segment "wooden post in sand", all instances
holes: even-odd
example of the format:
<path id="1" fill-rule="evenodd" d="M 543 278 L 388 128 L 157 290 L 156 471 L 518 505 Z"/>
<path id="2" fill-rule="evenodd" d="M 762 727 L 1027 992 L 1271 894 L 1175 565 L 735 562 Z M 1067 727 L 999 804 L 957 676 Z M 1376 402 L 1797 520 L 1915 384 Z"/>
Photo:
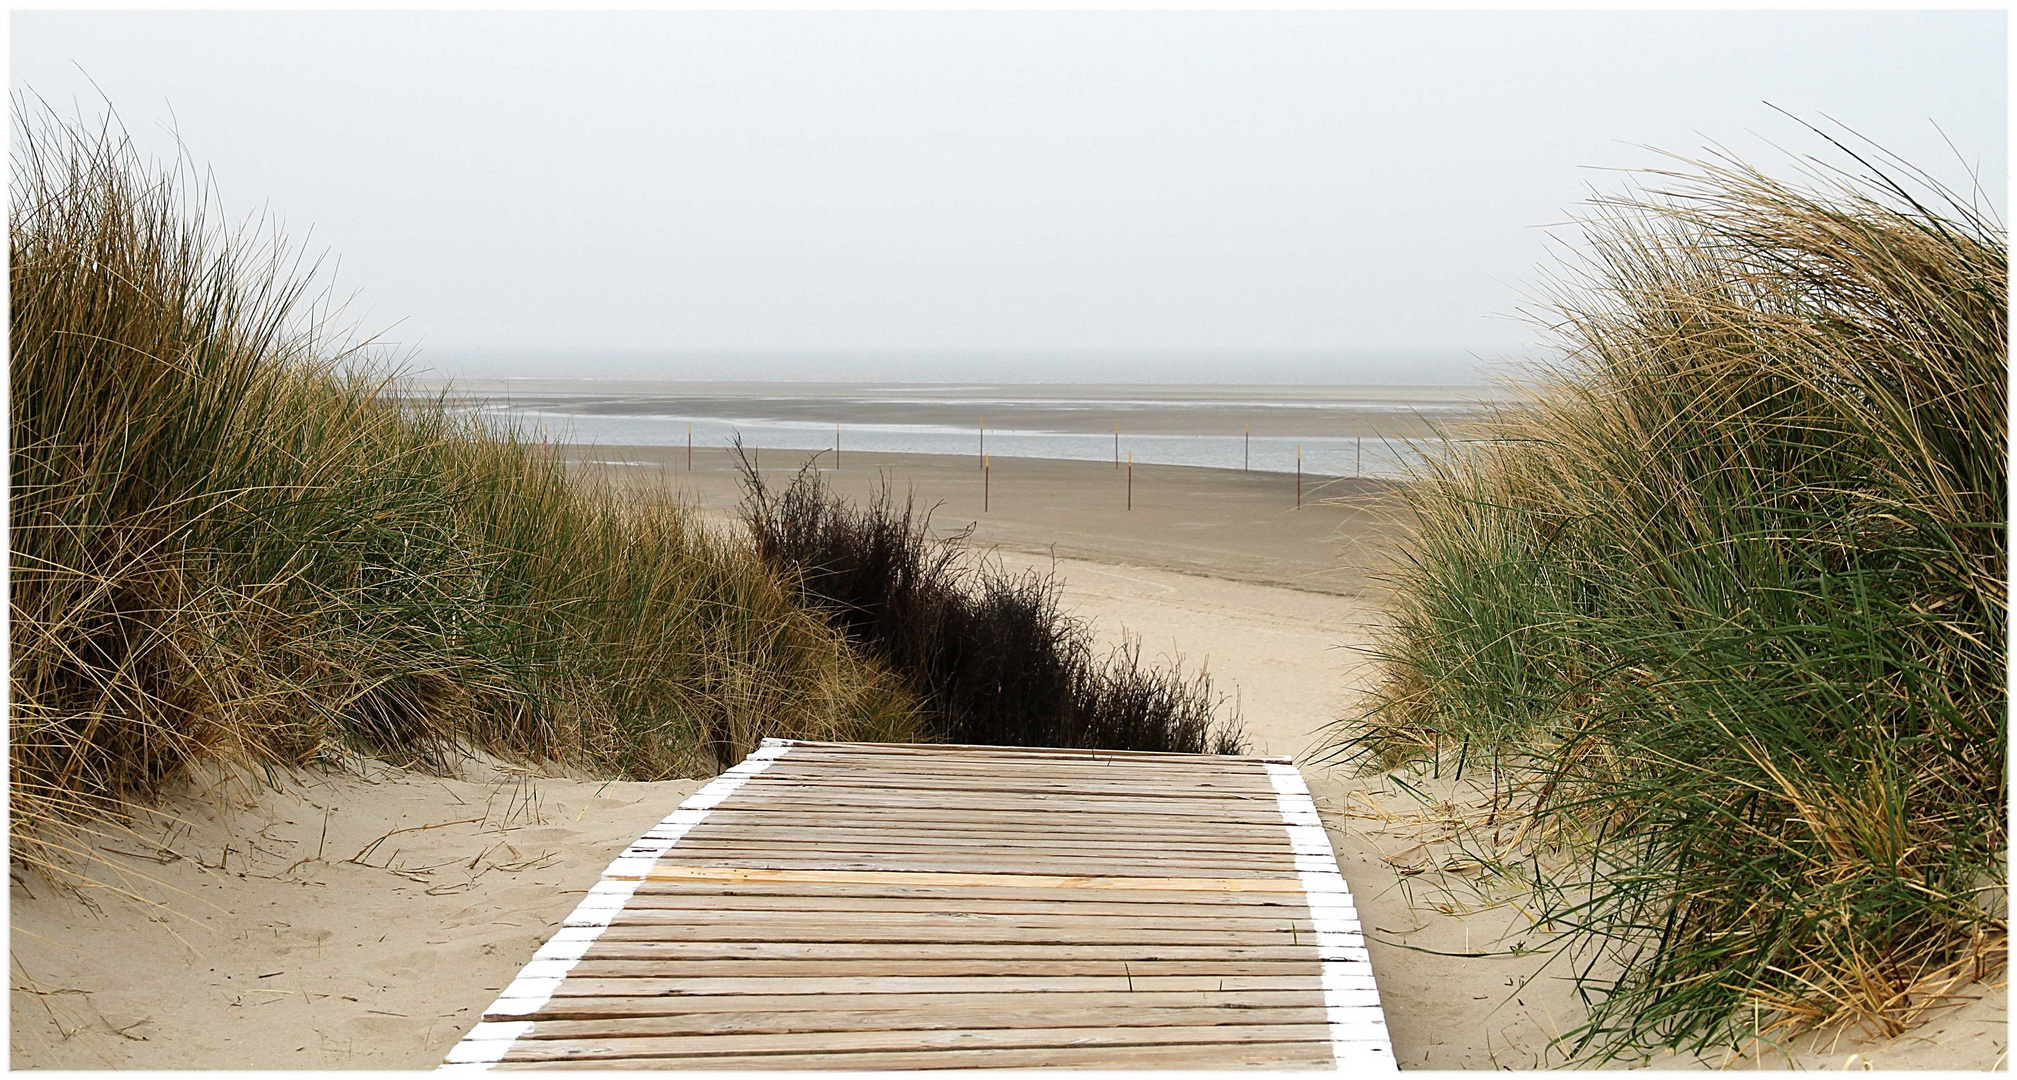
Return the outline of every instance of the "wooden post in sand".
<path id="1" fill-rule="evenodd" d="M 1250 471 L 1251 424 L 1247 423 L 1246 427 L 1243 450 L 1243 472 Z"/>
<path id="2" fill-rule="evenodd" d="M 841 459 L 841 442 L 840 425 L 836 422 L 835 429 L 835 471 L 839 471 Z"/>
<path id="3" fill-rule="evenodd" d="M 687 426 L 687 471 L 692 472 L 692 449 L 693 445 L 692 432 L 692 425 L 690 421 Z"/>
<path id="4" fill-rule="evenodd" d="M 1296 506 L 1299 510 L 1302 502 L 1302 456 L 1300 444 L 1298 442 L 1296 452 Z"/>
<path id="5" fill-rule="evenodd" d="M 991 462 L 984 454 L 983 461 L 984 485 L 984 499 L 983 512 L 987 512 L 989 508 L 989 497 L 991 482 Z"/>
<path id="6" fill-rule="evenodd" d="M 1129 451 L 1127 457 L 1127 496 L 1126 509 L 1131 512 L 1132 506 L 1132 451 Z"/>

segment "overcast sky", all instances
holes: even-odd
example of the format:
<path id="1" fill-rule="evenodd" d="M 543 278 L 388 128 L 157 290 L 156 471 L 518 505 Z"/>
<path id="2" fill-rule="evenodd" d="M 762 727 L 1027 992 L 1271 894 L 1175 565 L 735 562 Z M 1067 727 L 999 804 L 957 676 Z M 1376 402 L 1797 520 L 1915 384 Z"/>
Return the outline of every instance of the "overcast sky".
<path id="1" fill-rule="evenodd" d="M 270 209 L 291 236 L 341 259 L 337 282 L 362 325 L 429 356 L 487 347 L 614 349 L 961 347 L 1447 349 L 1487 358 L 1526 351 L 1538 335 L 1514 316 L 1548 256 L 1543 226 L 1564 221 L 1591 189 L 1620 190 L 1617 170 L 1658 163 L 1642 145 L 1695 154 L 1713 140 L 1779 173 L 1788 171 L 1769 143 L 1813 153 L 1824 145 L 1766 104 L 1817 122 L 1830 116 L 1958 186 L 1976 166 L 1999 214 L 2006 208 L 2006 17 L 2002 12 L 1382 13 L 1285 13 L 153 13 L 13 13 L 11 82 L 68 112 L 102 113 L 101 91 L 149 152 L 168 153 L 171 124 L 234 213 Z"/>

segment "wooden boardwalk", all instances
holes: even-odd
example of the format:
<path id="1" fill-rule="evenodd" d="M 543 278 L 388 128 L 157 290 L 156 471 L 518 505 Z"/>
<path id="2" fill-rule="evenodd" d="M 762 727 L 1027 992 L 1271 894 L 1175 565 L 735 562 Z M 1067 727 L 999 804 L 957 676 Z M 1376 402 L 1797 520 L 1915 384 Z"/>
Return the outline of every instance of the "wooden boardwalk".
<path id="1" fill-rule="evenodd" d="M 708 785 L 623 854 L 448 1058 L 450 1071 L 580 1068 L 676 1069 L 1151 1068 L 1394 1068 L 1394 1061 L 1355 910 L 1301 776 L 1286 760 L 1193 755 L 765 740 L 764 747 Z"/>

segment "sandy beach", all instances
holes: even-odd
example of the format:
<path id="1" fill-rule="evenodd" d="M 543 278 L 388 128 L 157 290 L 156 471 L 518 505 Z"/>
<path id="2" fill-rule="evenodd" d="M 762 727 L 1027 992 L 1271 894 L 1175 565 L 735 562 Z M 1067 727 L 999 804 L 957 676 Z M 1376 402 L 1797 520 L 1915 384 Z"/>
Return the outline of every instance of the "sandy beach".
<path id="1" fill-rule="evenodd" d="M 16 868 L 12 889 L 12 1064 L 30 1068 L 428 1068 L 440 1060 L 614 855 L 701 782 L 608 783 L 472 760 L 453 778 L 355 760 L 288 776 L 276 791 L 217 777 L 189 780 L 150 818 L 101 839 L 97 885 L 71 896 Z M 1352 710 L 1381 608 L 1381 578 L 1404 536 L 1391 489 L 1369 482 L 1311 480 L 1302 509 L 1280 474 L 1136 466 L 1132 508 L 1111 465 L 996 459 L 982 510 L 982 473 L 973 459 L 860 454 L 825 475 L 839 491 L 861 498 L 888 478 L 899 495 L 912 488 L 942 533 L 973 526 L 972 541 L 1014 567 L 1057 573 L 1066 605 L 1109 642 L 1138 639 L 1146 656 L 1205 666 L 1241 710 L 1255 753 L 1294 755 L 1309 780 L 1363 915 L 1397 1056 L 1405 1069 L 1549 1068 L 1562 1062 L 1545 1044 L 1575 1017 L 1563 964 L 1543 970 L 1549 943 L 1512 907 L 1470 912 L 1436 892 L 1435 848 L 1420 845 L 1429 811 L 1385 782 L 1322 762 L 1323 727 Z M 1744 1059 L 1720 1054 L 1661 1062 L 1671 1067 L 1991 1069 L 2006 1063 L 2005 990 L 1973 987 L 1925 1026 L 1887 1043 L 1826 1031 Z M 575 460 L 621 484 L 669 489 L 726 528 L 741 490 L 725 454 L 684 469 L 684 448 L 577 451 Z M 763 477 L 783 483 L 807 455 L 763 451 Z"/>
<path id="2" fill-rule="evenodd" d="M 1367 577 L 1392 558 L 1394 488 L 1385 482 L 1309 475 L 1304 478 L 1300 510 L 1294 475 L 1137 464 L 1129 471 L 1106 463 L 996 457 L 984 474 L 978 458 L 843 452 L 840 470 L 832 469 L 832 453 L 750 449 L 766 485 L 777 491 L 810 462 L 830 489 L 856 502 L 877 497 L 886 483 L 898 505 L 908 496 L 941 536 L 972 528 L 972 547 L 1152 567 L 1351 596 L 1377 584 Z M 730 523 L 743 499 L 741 466 L 727 450 L 696 450 L 688 471 L 686 448 L 601 447 L 569 454 L 576 466 L 596 468 L 614 483 L 671 491 L 715 522 Z"/>
<path id="3" fill-rule="evenodd" d="M 1561 1071 L 1566 1069 L 2009 1071 L 2010 11 L 1727 4 L 1393 8 L 1355 5 L 613 5 L 602 10 L 28 3 L 10 14 L 9 1067 L 48 1071 L 1106 1068 Z"/>

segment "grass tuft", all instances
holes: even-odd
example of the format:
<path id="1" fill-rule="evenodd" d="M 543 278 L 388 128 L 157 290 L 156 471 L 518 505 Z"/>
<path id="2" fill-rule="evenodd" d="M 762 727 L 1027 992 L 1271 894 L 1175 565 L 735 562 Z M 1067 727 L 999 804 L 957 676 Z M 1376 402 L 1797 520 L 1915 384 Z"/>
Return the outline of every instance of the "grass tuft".
<path id="1" fill-rule="evenodd" d="M 897 683 L 801 606 L 748 548 L 701 531 L 670 501 L 571 482 L 553 450 L 494 435 L 437 407 L 405 407 L 384 383 L 350 375 L 302 322 L 305 277 L 279 242 L 218 230 L 208 201 L 140 161 L 120 133 L 33 120 L 17 100 L 10 225 L 11 825 L 16 857 L 32 864 L 60 848 L 46 828 L 119 811 L 198 759 L 268 770 L 352 749 L 438 766 L 461 745 L 644 780 L 707 773 L 769 735 L 859 739 L 917 738 L 917 706 Z"/>
<path id="2" fill-rule="evenodd" d="M 782 491 L 771 491 L 745 457 L 744 516 L 761 557 L 795 584 L 800 596 L 849 638 L 902 677 L 924 704 L 925 722 L 939 740 L 962 743 L 1238 754 L 1245 746 L 1236 716 L 1221 720 L 1208 674 L 1142 667 L 1138 645 L 1122 646 L 1100 660 L 1087 627 L 1058 610 L 1055 579 L 1032 572 L 1018 575 L 966 552 L 963 535 L 935 540 L 910 497 L 898 506 L 887 481 L 871 504 L 856 508 L 831 492 L 809 464 Z"/>
<path id="3" fill-rule="evenodd" d="M 1382 651 L 1386 675 L 1367 712 L 1339 730 L 1344 750 L 1382 766 L 1451 761 L 1492 784 L 1496 809 L 1467 834 L 1494 887 L 1527 890 L 1537 924 L 1559 931 L 1590 1013 L 1564 1040 L 1569 1050 L 1605 1058 L 1656 1046 L 1693 1050 L 1811 1024 L 1851 1024 L 1896 1036 L 1961 984 L 2000 971 L 2006 950 L 2007 244 L 2001 226 L 1953 196 L 1877 172 L 1817 174 L 1815 189 L 1797 189 L 1738 164 L 1720 161 L 1659 175 L 1663 189 L 1598 204 L 1588 270 L 1558 295 L 1567 360 L 1538 375 L 1530 403 L 1497 414 L 1485 441 L 1429 465 L 1407 494 L 1420 523 Z"/>

